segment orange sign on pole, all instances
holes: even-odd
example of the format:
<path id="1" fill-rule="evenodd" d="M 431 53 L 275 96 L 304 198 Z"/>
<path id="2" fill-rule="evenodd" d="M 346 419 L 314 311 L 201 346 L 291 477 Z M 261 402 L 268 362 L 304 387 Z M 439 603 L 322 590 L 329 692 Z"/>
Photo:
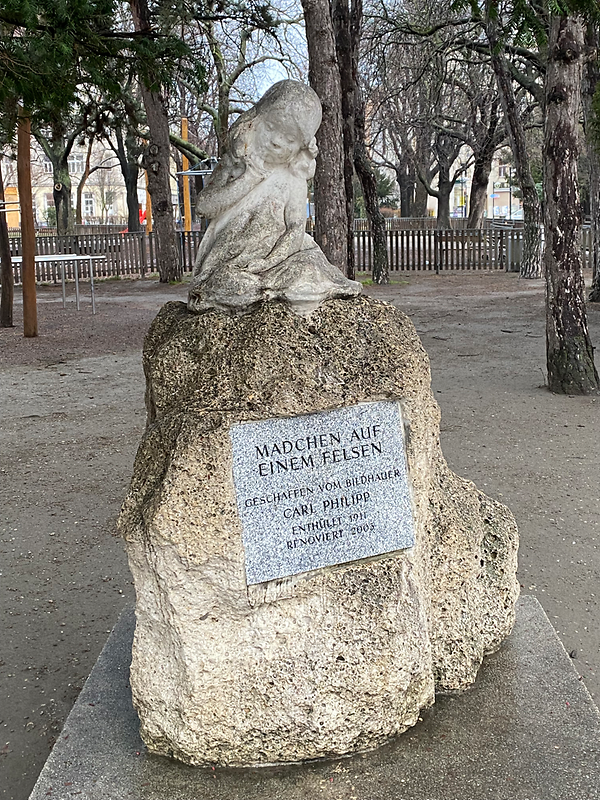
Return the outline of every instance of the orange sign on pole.
<path id="1" fill-rule="evenodd" d="M 184 231 L 191 231 L 192 227 L 191 222 L 191 204 L 190 195 L 189 176 L 184 174 L 183 177 L 183 189 L 184 211 Z M 182 140 L 187 141 L 188 139 L 188 120 L 184 116 L 181 121 Z M 183 172 L 185 173 L 189 168 L 189 160 L 184 154 L 182 158 Z"/>
<path id="2" fill-rule="evenodd" d="M 152 213 L 151 198 L 150 194 L 148 190 L 148 179 L 147 172 L 145 172 L 146 192 L 146 233 L 152 233 Z"/>

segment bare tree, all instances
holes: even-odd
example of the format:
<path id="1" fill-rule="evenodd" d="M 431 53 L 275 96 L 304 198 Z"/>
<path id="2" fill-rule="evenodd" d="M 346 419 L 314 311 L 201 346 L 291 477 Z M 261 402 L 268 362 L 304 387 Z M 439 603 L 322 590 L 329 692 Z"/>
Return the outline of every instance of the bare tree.
<path id="1" fill-rule="evenodd" d="M 91 175 L 101 170 L 111 170 L 116 164 L 111 164 L 106 154 L 102 154 L 100 162 L 92 166 L 92 156 L 94 144 L 96 140 L 94 135 L 91 135 L 88 141 L 88 146 L 82 176 L 78 183 L 76 193 L 76 209 L 75 218 L 78 225 L 83 224 L 83 215 L 82 210 L 83 202 L 83 192 L 86 184 Z"/>
<path id="2" fill-rule="evenodd" d="M 375 79 L 378 83 L 377 108 L 378 151 L 389 164 L 389 148 L 396 154 L 392 164 L 403 177 L 407 174 L 407 161 L 422 187 L 438 201 L 438 227 L 447 228 L 450 224 L 450 200 L 456 181 L 463 176 L 472 157 L 467 152 L 466 147 L 474 153 L 482 150 L 486 143 L 481 130 L 476 130 L 476 123 L 489 114 L 490 93 L 482 90 L 482 85 L 489 88 L 489 76 L 481 59 L 467 59 L 456 49 L 452 35 L 430 37 L 405 31 L 406 24 L 401 21 L 399 30 L 395 20 L 383 20 L 390 27 L 386 34 L 381 36 L 381 18 L 371 21 L 369 57 L 376 61 Z M 492 136 L 496 136 L 499 122 L 497 113 L 491 116 Z M 425 205 L 421 199 L 417 213 L 424 213 Z"/>
<path id="3" fill-rule="evenodd" d="M 340 71 L 341 111 L 343 134 L 344 180 L 345 198 L 347 222 L 347 266 L 346 273 L 349 278 L 354 279 L 355 275 L 354 230 L 354 162 L 355 140 L 355 109 L 357 86 L 357 44 L 358 34 L 354 31 L 355 17 L 351 12 L 348 0 L 332 0 L 332 18 L 336 42 L 336 52 Z"/>
<path id="4" fill-rule="evenodd" d="M 355 86 L 354 113 L 354 166 L 361 184 L 366 211 L 370 223 L 373 242 L 373 254 L 372 277 L 375 284 L 389 284 L 389 265 L 385 219 L 380 211 L 376 179 L 372 162 L 367 149 L 367 137 L 366 106 L 359 77 L 359 47 L 363 29 L 363 7 L 362 0 L 352 0 L 351 20 L 353 77 Z"/>
<path id="5" fill-rule="evenodd" d="M 514 161 L 517 181 L 521 190 L 524 216 L 524 229 L 523 252 L 520 273 L 523 278 L 541 278 L 542 248 L 542 213 L 541 206 L 531 171 L 524 126 L 515 93 L 512 74 L 503 51 L 495 8 L 491 5 L 495 0 L 486 0 L 486 33 L 489 44 L 491 63 L 495 73 L 503 108 Z"/>
<path id="6" fill-rule="evenodd" d="M 377 152 L 379 164 L 394 170 L 400 193 L 402 217 L 425 217 L 427 208 L 428 194 L 426 186 L 431 185 L 437 173 L 437 169 L 432 156 L 432 146 L 433 130 L 431 126 L 422 125 L 413 129 L 410 124 L 403 124 L 406 112 L 402 104 L 398 102 L 399 98 L 393 98 L 386 102 L 378 109 L 377 138 Z M 418 174 L 424 177 L 424 181 L 418 180 Z M 387 109 L 382 113 L 383 108 Z"/>
<path id="7" fill-rule="evenodd" d="M 199 104 L 199 109 L 209 115 L 214 127 L 217 145 L 217 155 L 221 156 L 224 152 L 231 115 L 244 111 L 244 105 L 234 99 L 234 88 L 239 100 L 241 79 L 247 76 L 260 65 L 277 62 L 297 74 L 298 70 L 282 45 L 282 33 L 287 27 L 297 25 L 301 19 L 281 14 L 273 6 L 274 15 L 266 25 L 252 18 L 240 21 L 219 19 L 220 4 L 215 0 L 209 0 L 205 7 L 205 18 L 197 21 L 199 31 L 205 39 L 211 62 L 211 77 L 215 87 L 213 104 L 204 99 Z"/>
<path id="8" fill-rule="evenodd" d="M 432 54 L 427 63 L 427 68 L 405 85 L 420 85 L 440 55 L 445 65 L 457 58 L 461 52 L 464 63 L 488 60 L 494 72 L 515 166 L 515 172 L 522 194 L 525 218 L 524 251 L 521 274 L 526 277 L 540 276 L 542 231 L 541 207 L 531 172 L 522 116 L 522 104 L 514 89 L 515 81 L 538 102 L 542 95 L 540 79 L 544 68 L 541 55 L 514 43 L 514 14 L 503 28 L 502 11 L 495 0 L 483 0 L 479 3 L 457 2 L 450 8 L 447 3 L 433 1 L 425 5 L 419 0 L 407 1 L 388 10 L 386 3 L 380 0 L 376 16 L 377 34 L 384 42 L 395 45 L 399 53 L 410 51 L 413 70 L 418 72 L 419 54 L 414 55 L 415 42 L 421 54 Z M 482 148 L 478 179 L 483 185 L 486 157 Z M 448 182 L 447 174 L 438 176 L 438 190 L 443 195 Z M 531 4 L 530 17 L 538 12 L 544 4 Z M 445 146 L 442 154 L 445 161 L 447 151 Z M 463 118 L 468 119 L 470 115 L 466 110 Z M 443 112 L 452 106 L 441 106 Z M 442 196 L 442 217 L 445 202 Z M 542 19 L 537 27 L 544 28 Z M 452 71 L 447 71 L 452 83 Z"/>
<path id="9" fill-rule="evenodd" d="M 143 161 L 148 177 L 148 189 L 152 202 L 153 230 L 155 238 L 160 281 L 167 282 L 180 280 L 182 274 L 176 239 L 169 173 L 170 155 L 169 125 L 165 98 L 158 87 L 151 88 L 142 79 L 140 86 L 149 132 L 149 139 L 144 152 Z M 135 28 L 139 32 L 152 33 L 152 24 L 147 0 L 129 0 Z"/>
<path id="10" fill-rule="evenodd" d="M 74 221 L 72 203 L 72 184 L 69 169 L 69 157 L 78 139 L 87 128 L 88 122 L 85 114 L 74 120 L 66 117 L 55 121 L 46 128 L 33 127 L 33 133 L 53 169 L 53 197 L 56 214 L 57 235 L 65 235 L 73 232 Z"/>

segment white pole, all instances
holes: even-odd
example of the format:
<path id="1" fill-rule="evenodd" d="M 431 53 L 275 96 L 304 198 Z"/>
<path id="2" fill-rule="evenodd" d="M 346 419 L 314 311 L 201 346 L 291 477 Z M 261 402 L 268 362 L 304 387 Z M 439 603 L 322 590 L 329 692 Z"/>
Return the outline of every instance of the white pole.
<path id="1" fill-rule="evenodd" d="M 61 270 L 62 297 L 63 309 L 67 308 L 66 307 L 66 291 L 64 267 L 64 261 L 59 261 Z"/>
<path id="2" fill-rule="evenodd" d="M 94 277 L 94 271 L 93 260 L 91 256 L 89 260 L 90 270 L 91 292 L 92 312 L 95 316 L 96 312 L 95 298 Z"/>
<path id="3" fill-rule="evenodd" d="M 80 304 L 79 281 L 79 264 L 78 260 L 75 260 L 75 276 L 76 298 L 76 307 L 79 312 L 80 309 Z"/>

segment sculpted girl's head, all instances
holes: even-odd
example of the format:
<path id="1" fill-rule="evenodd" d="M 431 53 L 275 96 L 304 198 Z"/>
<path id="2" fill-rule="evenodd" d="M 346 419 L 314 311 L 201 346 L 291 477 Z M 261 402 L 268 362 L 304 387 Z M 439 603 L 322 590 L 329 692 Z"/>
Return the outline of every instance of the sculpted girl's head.
<path id="1" fill-rule="evenodd" d="M 272 85 L 258 102 L 255 107 L 258 118 L 267 118 L 277 125 L 288 130 L 295 130 L 303 146 L 307 146 L 316 134 L 321 122 L 322 113 L 320 101 L 314 90 L 299 81 L 285 80 Z"/>
<path id="2" fill-rule="evenodd" d="M 297 81 L 285 80 L 273 85 L 257 103 L 254 107 L 240 116 L 232 128 L 230 134 L 231 149 L 234 156 L 251 160 L 260 168 L 272 168 L 290 163 L 301 151 L 308 150 L 314 158 L 316 151 L 314 137 L 321 121 L 321 106 L 318 96 L 311 88 Z"/>

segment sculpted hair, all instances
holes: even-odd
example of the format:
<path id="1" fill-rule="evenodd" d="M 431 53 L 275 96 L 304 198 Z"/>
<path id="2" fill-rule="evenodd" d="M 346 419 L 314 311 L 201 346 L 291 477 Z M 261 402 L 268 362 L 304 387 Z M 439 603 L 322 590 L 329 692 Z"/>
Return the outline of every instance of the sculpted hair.
<path id="1" fill-rule="evenodd" d="M 294 80 L 283 80 L 271 86 L 258 102 L 254 108 L 257 114 L 273 111 L 280 111 L 293 118 L 303 138 L 303 143 L 306 147 L 313 138 L 320 125 L 322 117 L 321 103 L 317 95 L 311 87 Z"/>
<path id="2" fill-rule="evenodd" d="M 321 124 L 322 112 L 320 100 L 312 88 L 295 80 L 283 80 L 272 85 L 258 102 L 251 108 L 240 115 L 230 128 L 227 148 L 235 158 L 243 158 L 248 155 L 249 133 L 256 118 L 263 113 L 275 113 L 280 112 L 293 119 L 301 136 L 303 144 L 306 148 L 311 144 L 316 132 Z"/>

